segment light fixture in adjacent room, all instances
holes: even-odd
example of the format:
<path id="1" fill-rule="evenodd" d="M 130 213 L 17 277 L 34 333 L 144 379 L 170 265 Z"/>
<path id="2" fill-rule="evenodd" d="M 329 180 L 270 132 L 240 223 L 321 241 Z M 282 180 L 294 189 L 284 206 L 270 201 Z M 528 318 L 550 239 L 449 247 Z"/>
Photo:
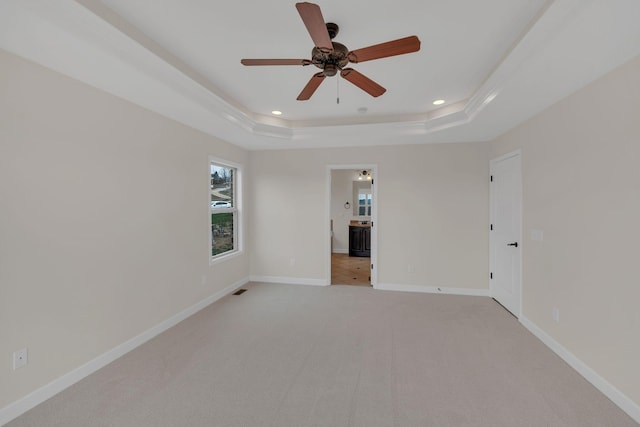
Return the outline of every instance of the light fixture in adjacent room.
<path id="1" fill-rule="evenodd" d="M 277 116 L 282 115 L 282 112 L 278 110 L 274 110 L 271 112 L 272 114 Z"/>
<path id="2" fill-rule="evenodd" d="M 358 171 L 358 180 L 370 180 L 372 179 L 371 172 L 366 170 L 361 170 L 363 171 Z"/>
<path id="3" fill-rule="evenodd" d="M 438 99 L 433 101 L 433 105 L 437 105 L 435 106 L 441 105 L 445 103 L 445 100 L 441 99 Z"/>

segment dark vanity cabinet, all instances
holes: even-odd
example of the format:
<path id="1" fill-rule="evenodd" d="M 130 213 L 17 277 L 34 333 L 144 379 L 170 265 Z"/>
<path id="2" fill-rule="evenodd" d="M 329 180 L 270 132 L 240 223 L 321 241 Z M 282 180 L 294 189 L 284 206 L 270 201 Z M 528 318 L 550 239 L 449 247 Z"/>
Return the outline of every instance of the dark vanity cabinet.
<path id="1" fill-rule="evenodd" d="M 364 257 L 370 257 L 371 249 L 371 226 L 361 226 L 349 225 L 349 256 Z"/>

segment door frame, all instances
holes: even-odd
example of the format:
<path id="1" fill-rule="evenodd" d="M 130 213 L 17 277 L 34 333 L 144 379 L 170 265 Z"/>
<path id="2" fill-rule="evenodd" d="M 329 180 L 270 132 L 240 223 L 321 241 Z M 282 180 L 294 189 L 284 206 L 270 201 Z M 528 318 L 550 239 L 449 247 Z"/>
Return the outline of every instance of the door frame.
<path id="1" fill-rule="evenodd" d="M 520 187 L 519 192 L 520 198 L 519 202 L 520 208 L 520 227 L 518 239 L 521 246 L 519 253 L 519 262 L 520 266 L 519 271 L 519 290 L 518 313 L 511 313 L 520 320 L 523 314 L 523 248 L 522 240 L 523 234 L 523 211 L 522 207 L 523 193 L 522 166 L 522 150 L 518 149 L 490 160 L 489 169 L 490 178 L 494 172 L 494 165 L 502 161 L 515 157 L 519 159 L 518 169 L 520 180 Z M 489 271 L 493 273 L 496 260 L 493 255 L 493 248 L 495 244 L 491 226 L 494 222 L 494 192 L 493 187 L 490 183 L 489 190 Z M 495 297 L 495 293 L 494 289 L 493 280 L 489 276 L 489 290 L 491 298 Z"/>
<path id="2" fill-rule="evenodd" d="M 372 193 L 373 203 L 371 215 L 371 221 L 373 225 L 371 229 L 371 252 L 370 261 L 374 268 L 370 270 L 371 276 L 371 284 L 374 288 L 377 283 L 378 259 L 378 207 L 379 203 L 378 192 L 378 168 L 377 164 L 366 163 L 358 164 L 330 164 L 326 165 L 326 186 L 325 209 L 325 225 L 326 229 L 325 238 L 325 252 L 326 256 L 325 261 L 326 285 L 331 285 L 331 204 L 332 197 L 331 190 L 331 176 L 333 170 L 351 170 L 366 169 L 371 170 L 372 179 L 374 183 L 372 186 Z"/>

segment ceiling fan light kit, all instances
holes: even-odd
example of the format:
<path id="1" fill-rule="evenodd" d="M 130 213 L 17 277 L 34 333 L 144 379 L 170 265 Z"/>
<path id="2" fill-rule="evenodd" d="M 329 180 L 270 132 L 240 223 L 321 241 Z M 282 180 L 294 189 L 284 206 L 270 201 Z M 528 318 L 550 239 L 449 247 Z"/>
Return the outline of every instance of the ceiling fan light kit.
<path id="1" fill-rule="evenodd" d="M 321 72 L 314 74 L 298 96 L 296 100 L 309 100 L 325 78 L 335 76 L 339 71 L 340 76 L 374 97 L 382 95 L 387 89 L 355 70 L 346 66 L 350 63 L 357 63 L 415 52 L 420 50 L 420 41 L 417 36 L 411 36 L 351 51 L 343 44 L 331 41 L 339 33 L 339 26 L 334 23 L 325 23 L 319 6 L 312 3 L 302 2 L 295 5 L 314 43 L 310 59 L 242 59 L 241 63 L 246 66 L 294 65 L 305 66 L 312 64 L 321 69 Z"/>

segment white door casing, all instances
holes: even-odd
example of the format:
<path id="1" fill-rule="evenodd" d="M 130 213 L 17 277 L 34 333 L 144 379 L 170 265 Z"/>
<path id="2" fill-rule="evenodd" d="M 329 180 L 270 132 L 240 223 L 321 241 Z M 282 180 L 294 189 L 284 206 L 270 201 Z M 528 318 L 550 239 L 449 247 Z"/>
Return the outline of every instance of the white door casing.
<path id="1" fill-rule="evenodd" d="M 518 318 L 521 314 L 521 258 L 522 246 L 521 235 L 522 219 L 521 152 L 517 151 L 490 161 L 490 168 L 491 181 L 490 186 L 490 288 L 491 296 Z"/>

